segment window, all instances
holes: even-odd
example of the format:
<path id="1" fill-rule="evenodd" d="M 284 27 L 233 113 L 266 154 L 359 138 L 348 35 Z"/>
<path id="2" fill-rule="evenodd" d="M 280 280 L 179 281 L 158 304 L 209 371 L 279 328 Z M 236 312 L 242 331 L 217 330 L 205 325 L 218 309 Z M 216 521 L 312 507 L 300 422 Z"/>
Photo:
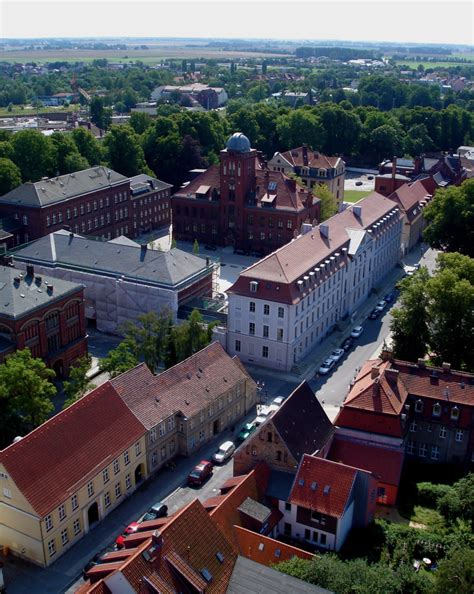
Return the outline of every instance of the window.
<path id="1" fill-rule="evenodd" d="M 114 474 L 118 474 L 120 470 L 120 464 L 118 459 L 116 459 L 113 463 Z"/>
<path id="2" fill-rule="evenodd" d="M 287 502 L 285 502 L 285 511 L 290 511 L 291 513 L 292 507 L 291 503 Z"/>
<path id="3" fill-rule="evenodd" d="M 50 557 L 54 556 L 56 553 L 56 551 L 55 540 L 53 539 L 48 542 L 48 552 Z"/>
<path id="4" fill-rule="evenodd" d="M 61 223 L 62 223 L 63 219 L 62 212 L 59 212 L 58 215 L 58 222 Z"/>
<path id="5" fill-rule="evenodd" d="M 264 315 L 269 315 L 270 313 L 270 308 L 269 304 L 264 304 L 264 312 L 263 310 Z"/>
<path id="6" fill-rule="evenodd" d="M 106 508 L 110 506 L 111 505 L 110 492 L 108 491 L 104 493 L 104 504 Z"/>
<path id="7" fill-rule="evenodd" d="M 200 430 L 199 433 L 199 440 L 202 441 L 205 439 L 205 430 Z"/>
<path id="8" fill-rule="evenodd" d="M 61 541 L 63 546 L 67 544 L 69 540 L 68 531 L 67 527 L 61 531 Z"/>
<path id="9" fill-rule="evenodd" d="M 282 328 L 278 328 L 277 331 L 277 341 L 283 341 L 283 330 Z"/>
<path id="10" fill-rule="evenodd" d="M 255 302 L 251 301 L 250 303 L 249 301 L 249 311 L 253 313 L 254 313 L 256 309 L 256 305 Z"/>
<path id="11" fill-rule="evenodd" d="M 50 531 L 52 529 L 53 525 L 52 517 L 53 516 L 49 515 L 45 517 L 45 525 L 46 531 Z"/>
<path id="12" fill-rule="evenodd" d="M 78 507 L 78 499 L 77 495 L 73 495 L 71 498 L 71 506 L 73 511 L 75 511 Z"/>
<path id="13" fill-rule="evenodd" d="M 94 493 L 94 486 L 92 481 L 87 484 L 87 492 L 89 497 L 91 497 Z"/>
<path id="14" fill-rule="evenodd" d="M 249 324 L 249 334 L 251 335 L 255 335 L 255 323 L 251 322 Z"/>
<path id="15" fill-rule="evenodd" d="M 320 533 L 320 544 L 322 545 L 326 545 L 326 534 Z"/>
<path id="16" fill-rule="evenodd" d="M 151 429 L 150 434 L 150 439 L 151 443 L 153 443 L 155 442 L 157 438 L 157 434 L 156 427 L 155 427 Z"/>
<path id="17" fill-rule="evenodd" d="M 410 432 L 416 432 L 418 427 L 416 421 L 412 421 L 410 424 L 410 429 L 409 427 Z"/>
<path id="18" fill-rule="evenodd" d="M 126 488 L 127 490 L 131 488 L 132 484 L 131 477 L 130 473 L 128 473 L 125 478 L 125 482 Z"/>
<path id="19" fill-rule="evenodd" d="M 423 408 L 423 402 L 421 400 L 417 400 L 415 404 L 415 411 L 418 412 L 422 412 Z"/>
<path id="20" fill-rule="evenodd" d="M 454 406 L 451 410 L 451 419 L 454 420 L 458 420 L 460 412 L 458 407 L 456 406 Z"/>
<path id="21" fill-rule="evenodd" d="M 439 437 L 442 439 L 446 438 L 447 432 L 446 427 L 444 426 L 440 426 L 439 433 Z"/>
<path id="22" fill-rule="evenodd" d="M 407 454 L 409 454 L 413 455 L 415 450 L 415 443 L 412 441 L 408 441 L 407 444 Z"/>
<path id="23" fill-rule="evenodd" d="M 162 460 L 166 458 L 167 453 L 166 450 L 166 446 L 162 446 L 161 449 L 161 458 Z"/>
<path id="24" fill-rule="evenodd" d="M 436 403 L 433 407 L 432 415 L 436 417 L 439 417 L 441 414 L 441 405 L 438 403 Z"/>
<path id="25" fill-rule="evenodd" d="M 124 453 L 124 464 L 127 465 L 130 463 L 130 459 L 128 450 L 127 449 Z"/>
<path id="26" fill-rule="evenodd" d="M 81 532 L 80 521 L 81 520 L 78 519 L 74 520 L 73 527 L 74 535 L 78 535 Z"/>
<path id="27" fill-rule="evenodd" d="M 47 227 L 51 226 L 51 221 L 50 216 L 47 216 L 46 219 L 46 225 Z"/>
<path id="28" fill-rule="evenodd" d="M 262 357 L 264 358 L 268 358 L 269 354 L 268 346 L 263 346 L 262 349 Z"/>
<path id="29" fill-rule="evenodd" d="M 326 520 L 325 516 L 324 516 L 318 512 L 312 511 L 311 514 L 311 519 L 315 522 L 322 524 L 320 525 L 324 525 L 326 524 Z"/>
<path id="30" fill-rule="evenodd" d="M 135 452 L 136 456 L 139 456 L 141 453 L 141 446 L 140 442 L 137 442 L 135 445 Z"/>
<path id="31" fill-rule="evenodd" d="M 22 216 L 22 219 L 23 225 L 27 225 L 28 223 L 28 218 L 26 214 Z"/>
<path id="32" fill-rule="evenodd" d="M 292 228 L 292 222 L 293 221 L 289 220 L 287 222 L 287 229 L 291 230 Z"/>
<path id="33" fill-rule="evenodd" d="M 282 307 L 278 307 L 278 318 L 284 318 L 284 308 Z"/>
<path id="34" fill-rule="evenodd" d="M 263 328 L 263 336 L 264 338 L 268 338 L 269 336 L 269 327 L 268 325 L 264 325 Z"/>
<path id="35" fill-rule="evenodd" d="M 235 343 L 235 351 L 237 352 L 241 352 L 241 342 L 240 340 L 236 340 Z"/>
<path id="36" fill-rule="evenodd" d="M 61 521 L 65 519 L 66 515 L 65 505 L 63 504 L 61 505 L 60 505 L 58 510 L 59 512 L 59 520 Z"/>
<path id="37" fill-rule="evenodd" d="M 250 284 L 250 291 L 253 292 L 257 292 L 258 286 L 258 282 L 256 281 L 251 281 Z"/>
<path id="38" fill-rule="evenodd" d="M 423 458 L 426 457 L 427 449 L 427 445 L 424 443 L 420 443 L 419 448 L 419 456 Z"/>
<path id="39" fill-rule="evenodd" d="M 462 429 L 458 429 L 456 432 L 455 437 L 456 442 L 462 442 L 463 440 L 463 431 Z"/>
<path id="40" fill-rule="evenodd" d="M 439 458 L 440 451 L 439 446 L 435 445 L 434 444 L 431 448 L 431 459 L 434 460 L 438 460 Z"/>
<path id="41" fill-rule="evenodd" d="M 119 482 L 115 484 L 115 495 L 116 499 L 119 499 L 121 496 L 121 486 L 120 482 Z"/>
<path id="42" fill-rule="evenodd" d="M 109 480 L 109 472 L 108 468 L 107 468 L 103 470 L 103 481 L 105 485 Z"/>

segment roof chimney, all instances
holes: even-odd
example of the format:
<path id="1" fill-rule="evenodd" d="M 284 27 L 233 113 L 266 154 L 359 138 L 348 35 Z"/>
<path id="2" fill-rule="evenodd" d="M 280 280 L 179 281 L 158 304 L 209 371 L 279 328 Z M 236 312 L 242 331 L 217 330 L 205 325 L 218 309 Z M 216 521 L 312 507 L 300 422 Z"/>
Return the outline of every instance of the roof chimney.
<path id="1" fill-rule="evenodd" d="M 450 372 L 451 368 L 451 364 L 447 362 L 443 362 L 442 364 L 442 368 L 443 372 Z"/>
<path id="2" fill-rule="evenodd" d="M 393 156 L 392 161 L 392 179 L 395 180 L 396 175 L 397 161 L 397 157 L 395 156 Z"/>
<path id="3" fill-rule="evenodd" d="M 426 363 L 424 359 L 422 358 L 418 358 L 417 362 L 417 366 L 420 368 L 424 368 L 426 367 Z"/>
<path id="4" fill-rule="evenodd" d="M 380 376 L 380 370 L 378 366 L 374 365 L 371 369 L 371 378 L 374 379 Z"/>
<path id="5" fill-rule="evenodd" d="M 360 219 L 361 217 L 362 211 L 362 207 L 360 206 L 354 205 L 353 208 L 353 212 L 356 217 Z"/>
<path id="6" fill-rule="evenodd" d="M 320 224 L 319 229 L 322 236 L 328 238 L 329 240 L 329 226 L 325 224 Z"/>
<path id="7" fill-rule="evenodd" d="M 308 164 L 308 152 L 307 145 L 305 144 L 302 145 L 303 159 L 303 163 L 306 167 Z"/>

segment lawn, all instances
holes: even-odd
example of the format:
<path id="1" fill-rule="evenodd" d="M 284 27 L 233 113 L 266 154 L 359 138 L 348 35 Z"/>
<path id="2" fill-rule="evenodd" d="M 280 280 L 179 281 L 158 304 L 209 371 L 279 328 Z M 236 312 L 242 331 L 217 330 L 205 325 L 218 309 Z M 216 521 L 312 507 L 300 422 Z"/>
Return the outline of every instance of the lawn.
<path id="1" fill-rule="evenodd" d="M 425 526 L 430 531 L 439 533 L 444 531 L 447 528 L 443 517 L 437 510 L 419 505 L 415 505 L 412 513 L 408 519 L 412 522 L 416 524 Z"/>
<path id="2" fill-rule="evenodd" d="M 354 203 L 358 201 L 372 193 L 371 191 L 348 190 L 345 190 L 344 193 L 343 199 L 345 202 L 349 202 Z"/>
<path id="3" fill-rule="evenodd" d="M 72 112 L 80 110 L 81 106 L 75 104 L 64 107 L 66 106 L 56 107 L 52 107 L 30 108 L 32 107 L 23 108 L 20 106 L 14 106 L 10 112 L 7 107 L 0 108 L 0 117 L 12 117 L 16 116 L 23 117 L 34 117 L 39 114 L 50 113 L 56 112 L 54 113 Z"/>

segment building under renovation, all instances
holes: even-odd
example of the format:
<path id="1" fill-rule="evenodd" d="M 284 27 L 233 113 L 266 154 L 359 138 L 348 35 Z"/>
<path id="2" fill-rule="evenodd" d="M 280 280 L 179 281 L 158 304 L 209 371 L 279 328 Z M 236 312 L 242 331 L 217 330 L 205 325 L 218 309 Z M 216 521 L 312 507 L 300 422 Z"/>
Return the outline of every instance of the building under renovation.
<path id="1" fill-rule="evenodd" d="M 140 245 L 126 238 L 119 238 L 107 242 L 84 237 L 65 231 L 57 231 L 15 251 L 12 257 L 16 268 L 25 269 L 27 265 L 33 265 L 37 273 L 78 283 L 85 285 L 85 318 L 102 332 L 119 333 L 123 323 L 129 320 L 135 320 L 140 314 L 169 308 L 176 318 L 178 308 L 197 297 L 211 296 L 216 273 L 214 264 L 207 259 L 175 248 L 168 251 L 151 250 L 145 245 Z"/>

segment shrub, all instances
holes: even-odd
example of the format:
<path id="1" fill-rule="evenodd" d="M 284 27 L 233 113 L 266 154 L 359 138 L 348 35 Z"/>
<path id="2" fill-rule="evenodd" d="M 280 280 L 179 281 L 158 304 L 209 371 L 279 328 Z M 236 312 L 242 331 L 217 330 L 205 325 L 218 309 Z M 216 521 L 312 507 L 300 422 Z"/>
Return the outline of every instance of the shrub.
<path id="1" fill-rule="evenodd" d="M 436 509 L 441 498 L 449 494 L 453 490 L 449 485 L 441 484 L 436 484 L 428 482 L 421 482 L 416 484 L 418 501 L 422 505 Z"/>

